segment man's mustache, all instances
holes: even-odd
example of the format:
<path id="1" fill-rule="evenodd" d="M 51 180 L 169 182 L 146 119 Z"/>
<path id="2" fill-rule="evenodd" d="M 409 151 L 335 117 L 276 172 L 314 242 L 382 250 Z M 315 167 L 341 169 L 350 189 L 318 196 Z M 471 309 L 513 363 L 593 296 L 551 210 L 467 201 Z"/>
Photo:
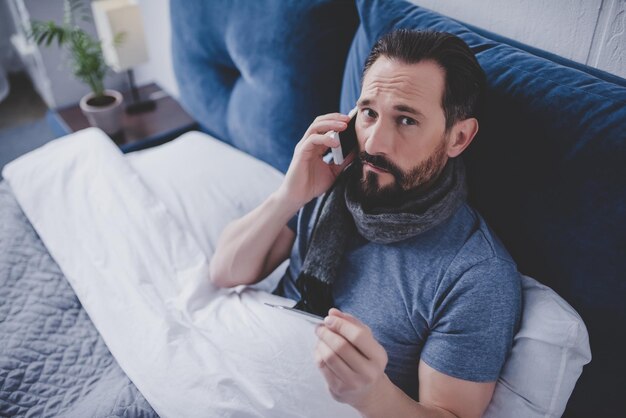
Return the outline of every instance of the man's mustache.
<path id="1" fill-rule="evenodd" d="M 398 180 L 403 179 L 404 175 L 401 169 L 392 162 L 385 157 L 378 155 L 371 155 L 364 151 L 359 152 L 359 159 L 362 164 L 368 163 L 376 167 L 384 170 L 390 173 Z"/>

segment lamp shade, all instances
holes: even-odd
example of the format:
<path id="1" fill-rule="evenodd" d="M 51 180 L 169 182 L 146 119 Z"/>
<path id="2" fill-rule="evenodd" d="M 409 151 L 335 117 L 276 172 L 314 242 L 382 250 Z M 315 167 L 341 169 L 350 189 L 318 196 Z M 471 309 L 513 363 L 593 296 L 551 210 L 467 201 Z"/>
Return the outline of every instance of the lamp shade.
<path id="1" fill-rule="evenodd" d="M 139 6 L 127 0 L 97 0 L 92 3 L 92 9 L 98 35 L 102 42 L 103 53 L 106 62 L 115 72 L 121 72 L 148 61 L 148 53 L 145 40 L 141 12 Z M 114 39 L 119 33 L 123 33 L 123 40 L 119 45 L 115 45 Z"/>

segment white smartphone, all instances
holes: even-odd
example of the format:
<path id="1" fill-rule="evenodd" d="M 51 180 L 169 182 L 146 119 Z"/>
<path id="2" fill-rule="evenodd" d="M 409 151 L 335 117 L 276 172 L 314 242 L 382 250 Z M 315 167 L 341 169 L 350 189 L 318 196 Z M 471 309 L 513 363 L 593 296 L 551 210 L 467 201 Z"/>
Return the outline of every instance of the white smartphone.
<path id="1" fill-rule="evenodd" d="M 298 318 L 304 319 L 315 324 L 323 324 L 324 318 L 320 316 L 313 314 L 297 309 L 285 306 L 280 305 L 276 305 L 268 303 L 263 303 L 270 307 L 278 309 L 290 315 L 300 317 Z"/>
<path id="2" fill-rule="evenodd" d="M 333 159 L 335 164 L 338 165 L 342 164 L 344 160 L 357 145 L 357 140 L 355 127 L 356 119 L 356 115 L 359 108 L 355 107 L 349 113 L 350 120 L 346 129 L 341 132 L 330 131 L 328 135 L 339 140 L 340 144 L 338 147 L 331 148 Z"/>

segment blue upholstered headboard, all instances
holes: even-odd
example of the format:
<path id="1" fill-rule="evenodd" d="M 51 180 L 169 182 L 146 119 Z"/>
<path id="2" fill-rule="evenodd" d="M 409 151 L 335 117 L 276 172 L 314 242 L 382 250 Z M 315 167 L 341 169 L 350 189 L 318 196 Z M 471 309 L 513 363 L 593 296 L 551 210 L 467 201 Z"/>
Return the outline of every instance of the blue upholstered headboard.
<path id="1" fill-rule="evenodd" d="M 205 131 L 267 162 L 283 171 L 287 170 L 295 144 L 315 117 L 321 114 L 337 111 L 344 61 L 359 19 L 353 1 L 319 0 L 312 1 L 292 0 L 271 1 L 239 0 L 202 1 L 172 0 L 170 4 L 173 36 L 172 42 L 174 66 L 183 102 Z"/>
<path id="2" fill-rule="evenodd" d="M 585 369 L 565 412 L 568 417 L 612 416 L 623 407 L 626 367 L 622 357 L 626 349 L 626 248 L 626 81 L 462 24 L 401 0 L 343 0 L 287 1 L 171 0 L 174 64 L 184 105 L 207 132 L 285 171 L 289 163 L 294 146 L 315 116 L 337 110 L 348 112 L 358 96 L 361 70 L 367 52 L 379 36 L 397 26 L 449 31 L 463 38 L 473 49 L 488 76 L 488 95 L 480 120 L 480 133 L 466 153 L 471 202 L 479 209 L 513 255 L 521 271 L 550 286 L 574 306 L 586 322 L 590 336 L 593 360 Z"/>

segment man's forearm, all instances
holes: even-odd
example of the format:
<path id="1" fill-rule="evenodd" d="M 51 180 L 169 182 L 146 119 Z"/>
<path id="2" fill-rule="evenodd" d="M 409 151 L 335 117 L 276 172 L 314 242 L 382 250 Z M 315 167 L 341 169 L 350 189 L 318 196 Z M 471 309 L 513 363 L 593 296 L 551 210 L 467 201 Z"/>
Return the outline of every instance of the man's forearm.
<path id="1" fill-rule="evenodd" d="M 261 279 L 268 256 L 281 230 L 300 208 L 299 203 L 292 201 L 280 190 L 271 195 L 258 207 L 243 217 L 229 224 L 221 234 L 215 253 L 212 259 L 210 272 L 212 281 L 222 287 L 230 287 L 242 284 L 252 284 Z"/>
<path id="2" fill-rule="evenodd" d="M 371 397 L 365 404 L 355 406 L 364 418 L 390 418 L 397 417 L 430 418 L 457 418 L 455 415 L 443 409 L 432 406 L 425 405 L 415 401 L 407 395 L 399 388 L 391 382 L 386 375 L 375 390 Z"/>
<path id="3" fill-rule="evenodd" d="M 322 157 L 328 148 L 340 145 L 337 139 L 324 134 L 331 130 L 341 131 L 346 129 L 350 117 L 336 113 L 316 117 L 294 149 L 294 155 L 281 187 L 260 206 L 250 213 L 227 227 L 220 238 L 210 269 L 211 279 L 218 286 L 229 287 L 241 284 L 250 284 L 257 281 L 288 257 L 295 235 L 285 227 L 287 223 L 304 204 L 326 192 L 332 185 L 341 172 L 354 159 L 354 153 L 347 157 L 341 165 L 327 164 Z"/>

